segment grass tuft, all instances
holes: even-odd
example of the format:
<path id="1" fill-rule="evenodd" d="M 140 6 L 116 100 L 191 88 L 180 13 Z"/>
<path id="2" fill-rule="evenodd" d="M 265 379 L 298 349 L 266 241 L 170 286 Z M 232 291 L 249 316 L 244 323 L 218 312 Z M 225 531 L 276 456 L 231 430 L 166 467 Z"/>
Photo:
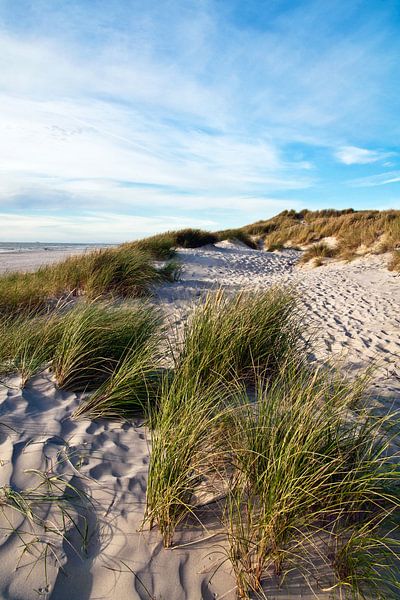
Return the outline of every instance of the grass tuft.
<path id="1" fill-rule="evenodd" d="M 159 319 L 152 308 L 145 304 L 137 304 L 128 308 L 117 308 L 110 305 L 104 305 L 92 302 L 79 304 L 65 314 L 62 321 L 62 333 L 55 349 L 52 364 L 55 376 L 60 387 L 76 390 L 82 390 L 97 387 L 109 379 L 119 363 L 126 356 L 127 350 L 131 353 L 140 352 L 153 335 L 159 323 Z"/>
<path id="2" fill-rule="evenodd" d="M 331 258 L 336 256 L 337 252 L 336 248 L 333 248 L 326 243 L 320 242 L 313 245 L 305 251 L 301 257 L 300 262 L 303 263 L 309 262 L 311 260 L 316 259 Z M 318 266 L 323 263 L 320 262 Z"/>
<path id="3" fill-rule="evenodd" d="M 264 293 L 241 293 L 232 298 L 221 290 L 217 293 L 208 295 L 204 303 L 195 309 L 186 327 L 181 351 L 176 360 L 178 369 L 186 371 L 188 377 L 193 376 L 200 378 L 206 383 L 217 379 L 225 381 L 253 373 L 255 369 L 267 370 L 272 375 L 281 361 L 299 350 L 301 330 L 299 326 L 299 309 L 295 292 L 290 289 L 275 287 Z"/>

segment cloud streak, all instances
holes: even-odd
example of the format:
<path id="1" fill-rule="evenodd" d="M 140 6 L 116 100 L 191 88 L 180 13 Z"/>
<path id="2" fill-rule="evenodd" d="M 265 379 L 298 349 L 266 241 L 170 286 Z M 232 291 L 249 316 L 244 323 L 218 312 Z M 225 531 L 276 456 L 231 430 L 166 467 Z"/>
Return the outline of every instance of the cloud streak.
<path id="1" fill-rule="evenodd" d="M 345 146 L 336 151 L 336 158 L 341 162 L 347 165 L 352 165 L 357 164 L 361 165 L 373 163 L 383 160 L 393 155 L 393 153 L 387 152 L 383 152 L 361 148 L 353 146 Z"/>
<path id="2" fill-rule="evenodd" d="M 0 72 L 0 207 L 9 219 L 26 217 L 38 236 L 38 213 L 46 208 L 61 224 L 73 214 L 78 232 L 84 236 L 88 213 L 103 232 L 95 214 L 108 214 L 112 222 L 120 225 L 119 216 L 134 218 L 144 232 L 158 229 L 161 218 L 196 224 L 209 222 L 221 227 L 268 216 L 287 207 L 312 206 L 317 194 L 322 200 L 333 185 L 342 185 L 341 195 L 344 199 L 348 165 L 359 166 L 366 178 L 379 177 L 369 170 L 386 157 L 396 160 L 393 146 L 399 134 L 396 118 L 399 108 L 397 61 L 400 45 L 390 6 L 379 3 L 363 7 L 340 0 L 329 8 L 311 0 L 298 5 L 246 3 L 210 0 L 190 1 L 82 0 L 60 3 L 41 0 L 33 3 L 22 0 L 6 0 L 0 4 L 0 53 L 3 62 Z"/>

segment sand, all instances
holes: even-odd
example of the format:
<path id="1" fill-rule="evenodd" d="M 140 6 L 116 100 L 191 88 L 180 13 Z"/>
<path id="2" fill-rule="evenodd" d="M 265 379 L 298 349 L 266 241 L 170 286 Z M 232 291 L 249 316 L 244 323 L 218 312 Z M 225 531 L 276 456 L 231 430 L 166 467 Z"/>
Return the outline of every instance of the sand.
<path id="1" fill-rule="evenodd" d="M 86 252 L 86 248 L 76 249 L 70 249 L 64 250 L 60 250 L 62 249 L 43 251 L 45 250 L 24 251 L 16 252 L 0 252 L 0 273 L 19 271 L 29 272 L 37 270 L 41 266 L 43 266 L 56 263 L 71 256 L 74 256 L 82 254 Z"/>
<path id="2" fill-rule="evenodd" d="M 0 598 L 15 600 L 47 599 L 114 600 L 158 599 L 167 600 L 234 599 L 234 584 L 227 561 L 213 574 L 223 560 L 218 522 L 211 514 L 206 533 L 195 527 L 181 532 L 178 537 L 178 548 L 164 550 L 157 531 L 141 531 L 149 456 L 149 434 L 139 421 L 124 424 L 101 421 L 72 421 L 70 416 L 80 400 L 80 395 L 58 391 L 49 372 L 33 378 L 21 392 L 18 378 L 9 379 L 0 389 L 0 484 L 22 489 L 33 488 L 40 481 L 32 469 L 56 473 L 91 496 L 93 504 L 88 512 L 89 536 L 86 551 L 81 555 L 74 550 L 81 542 L 72 526 L 70 544 L 48 531 L 45 542 L 51 543 L 59 564 L 50 557 L 45 575 L 44 560 L 24 552 L 21 540 L 16 531 L 9 533 L 10 526 L 28 531 L 28 526 L 18 514 L 7 509 L 1 518 L 0 545 Z M 296 267 L 299 253 L 293 250 L 273 253 L 254 251 L 237 244 L 224 242 L 216 246 L 178 252 L 183 268 L 181 281 L 156 288 L 154 301 L 160 305 L 172 325 L 181 327 L 191 309 L 204 291 L 223 286 L 230 290 L 248 289 L 264 289 L 277 282 L 296 283 L 309 319 L 317 333 L 316 361 L 337 354 L 355 373 L 372 359 L 379 363 L 375 376 L 374 401 L 400 407 L 400 277 L 386 270 L 387 256 L 363 257 L 348 264 L 334 263 L 313 270 Z M 293 576 L 283 589 L 272 587 L 271 598 L 314 598 Z M 30 549 L 39 553 L 43 542 Z M 49 522 L 55 522 L 58 516 L 49 514 Z M 329 592 L 318 597 L 329 598 Z M 25 542 L 33 538 L 25 534 Z"/>

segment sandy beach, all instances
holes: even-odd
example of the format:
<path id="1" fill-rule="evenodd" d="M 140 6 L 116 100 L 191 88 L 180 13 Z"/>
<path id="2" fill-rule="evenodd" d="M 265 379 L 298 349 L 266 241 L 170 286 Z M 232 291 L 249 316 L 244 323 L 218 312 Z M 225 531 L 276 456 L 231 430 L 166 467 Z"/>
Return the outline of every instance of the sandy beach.
<path id="1" fill-rule="evenodd" d="M 0 252 L 0 273 L 4 273 L 16 271 L 31 272 L 37 270 L 39 267 L 56 263 L 71 256 L 76 256 L 86 252 L 87 248 L 83 247 L 76 249 L 70 247 L 64 250 L 60 249 L 54 250 L 32 250 L 26 251 L 22 250 L 17 252 Z"/>
<path id="2" fill-rule="evenodd" d="M 0 598 L 15 600 L 60 600 L 75 598 L 81 600 L 188 600 L 235 599 L 235 585 L 228 562 L 224 561 L 222 536 L 217 518 L 209 520 L 207 532 L 195 526 L 180 532 L 173 549 L 164 549 L 157 531 L 141 531 L 146 490 L 147 467 L 149 460 L 149 433 L 140 421 L 122 423 L 107 421 L 71 420 L 71 416 L 83 395 L 57 390 L 51 375 L 47 372 L 34 377 L 22 391 L 17 377 L 6 381 L 0 386 L 0 485 L 35 488 L 39 483 L 38 470 L 58 474 L 91 496 L 92 506 L 87 509 L 88 532 L 83 553 L 75 550 L 81 543 L 72 524 L 69 542 L 61 540 L 53 531 L 60 525 L 60 516 L 48 514 L 50 526 L 45 539 L 35 540 L 34 531 L 24 537 L 32 542 L 31 553 L 26 552 L 16 529 L 23 528 L 23 518 L 15 511 L 4 510 L 0 542 Z M 371 401 L 400 408 L 400 277 L 386 269 L 387 255 L 362 257 L 349 263 L 333 262 L 316 269 L 297 266 L 299 251 L 271 252 L 252 250 L 238 243 L 222 242 L 202 248 L 178 250 L 177 256 L 183 266 L 180 280 L 154 289 L 154 302 L 161 307 L 170 325 L 181 327 L 193 306 L 204 292 L 222 287 L 232 291 L 267 289 L 275 283 L 296 284 L 309 322 L 316 332 L 315 360 L 338 356 L 347 369 L 358 371 L 373 361 L 377 364 Z M 0 272 L 11 269 L 30 270 L 56 259 L 55 254 L 0 255 Z M 269 581 L 269 597 L 286 599 L 315 598 L 294 575 L 281 588 Z M 44 543 L 53 551 L 46 568 L 43 553 Z M 330 591 L 317 596 L 330 599 Z"/>

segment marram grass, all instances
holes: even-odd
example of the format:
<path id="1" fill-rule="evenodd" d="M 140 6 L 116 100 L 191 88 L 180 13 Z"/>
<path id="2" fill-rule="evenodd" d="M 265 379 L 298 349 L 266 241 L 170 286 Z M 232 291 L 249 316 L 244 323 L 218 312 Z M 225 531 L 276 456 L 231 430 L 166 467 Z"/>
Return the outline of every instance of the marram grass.
<path id="1" fill-rule="evenodd" d="M 254 371 L 260 369 L 273 375 L 280 364 L 304 348 L 304 344 L 301 340 L 300 311 L 295 291 L 291 288 L 275 287 L 265 292 L 244 292 L 232 296 L 221 290 L 216 293 L 210 293 L 202 304 L 195 309 L 189 320 L 185 330 L 181 351 L 176 358 L 177 370 L 185 369 L 189 377 L 201 378 L 206 384 L 212 380 L 234 380 L 239 377 L 251 376 Z"/>
<path id="2" fill-rule="evenodd" d="M 389 598 L 394 577 L 393 564 L 399 558 L 397 542 L 394 538 L 391 523 L 400 506 L 400 474 L 395 457 L 387 457 L 392 435 L 398 430 L 398 415 L 377 416 L 363 408 L 357 408 L 365 380 L 343 382 L 331 371 L 312 371 L 295 364 L 286 364 L 274 382 L 259 380 L 255 402 L 245 403 L 230 415 L 235 424 L 228 439 L 232 445 L 227 457 L 236 475 L 228 493 L 224 518 L 228 539 L 228 555 L 231 560 L 241 598 L 249 598 L 251 592 L 268 591 L 265 582 L 272 571 L 280 578 L 295 568 L 300 570 L 314 592 L 318 591 L 318 581 L 309 581 L 308 560 L 323 562 L 324 572 L 319 577 L 330 573 L 329 586 L 344 598 Z M 348 543 L 350 539 L 359 540 L 361 531 L 368 532 L 368 543 L 381 551 L 386 547 L 393 561 L 377 569 L 372 551 L 364 555 L 363 571 L 359 572 L 353 551 L 358 552 L 357 545 Z"/>
<path id="3" fill-rule="evenodd" d="M 370 382 L 367 376 L 347 380 L 331 366 L 316 368 L 309 365 L 300 335 L 303 325 L 292 291 L 281 288 L 272 291 L 267 302 L 265 294 L 234 298 L 221 293 L 209 297 L 190 322 L 176 363 L 175 376 L 163 382 L 158 409 L 154 412 L 145 522 L 159 528 L 165 546 L 172 545 L 176 531 L 189 515 L 202 522 L 194 500 L 201 481 L 208 478 L 222 482 L 226 500 L 220 516 L 226 532 L 225 554 L 231 562 L 240 599 L 268 595 L 271 576 L 283 580 L 296 570 L 315 594 L 323 590 L 340 599 L 398 598 L 399 547 L 395 534 L 400 505 L 398 457 L 390 451 L 392 439 L 398 434 L 400 422 L 397 414 L 379 415 L 366 408 L 366 389 Z M 252 322 L 262 325 L 263 337 L 252 331 Z M 240 342 L 230 340 L 236 333 Z"/>
<path id="4" fill-rule="evenodd" d="M 144 303 L 138 303 L 127 308 L 110 306 L 93 302 L 91 303 L 79 303 L 62 317 L 62 333 L 54 351 L 52 366 L 56 379 L 60 387 L 77 390 L 93 389 L 108 380 L 128 352 L 142 352 L 143 347 L 147 344 L 161 322 L 154 309 Z"/>
<path id="5" fill-rule="evenodd" d="M 56 264 L 43 267 L 32 273 L 12 273 L 0 276 L 0 315 L 10 315 L 14 316 L 18 313 L 46 310 L 60 300 L 71 296 L 84 295 L 90 299 L 101 297 L 137 297 L 149 293 L 152 285 L 165 279 L 173 279 L 177 268 L 177 263 L 168 263 L 160 268 L 155 267 L 152 255 L 144 250 L 126 245 L 122 245 L 116 248 L 97 250 L 77 256 L 70 257 Z"/>

